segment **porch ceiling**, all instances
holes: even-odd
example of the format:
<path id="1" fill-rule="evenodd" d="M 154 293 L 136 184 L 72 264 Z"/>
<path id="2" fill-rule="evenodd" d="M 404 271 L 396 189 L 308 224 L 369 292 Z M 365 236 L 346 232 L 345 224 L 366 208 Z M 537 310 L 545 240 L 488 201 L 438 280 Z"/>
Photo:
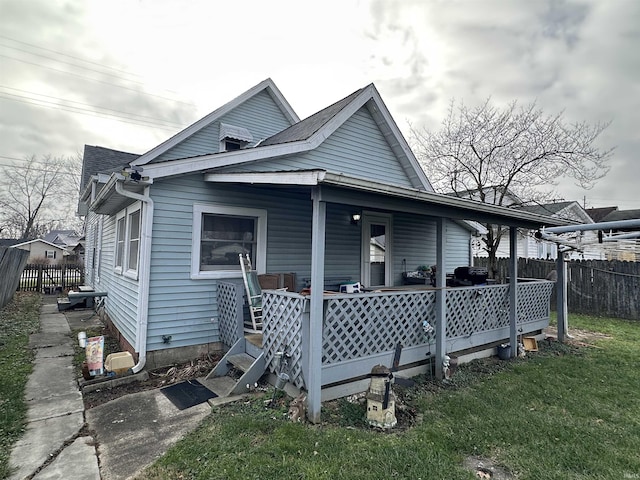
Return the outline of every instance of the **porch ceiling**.
<path id="1" fill-rule="evenodd" d="M 271 172 L 205 173 L 205 181 L 209 182 L 299 186 L 320 186 L 320 200 L 333 203 L 338 203 L 369 208 L 374 208 L 462 220 L 471 220 L 483 223 L 489 223 L 531 229 L 537 229 L 542 227 L 563 226 L 569 223 L 565 220 L 537 214 L 421 190 L 386 184 L 373 181 L 320 170 L 306 170 L 302 171 Z"/>

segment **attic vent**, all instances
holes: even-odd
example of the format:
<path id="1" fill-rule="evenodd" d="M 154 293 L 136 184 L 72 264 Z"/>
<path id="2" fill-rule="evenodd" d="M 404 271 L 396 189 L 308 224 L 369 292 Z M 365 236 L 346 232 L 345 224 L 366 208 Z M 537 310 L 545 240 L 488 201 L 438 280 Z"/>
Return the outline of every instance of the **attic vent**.
<path id="1" fill-rule="evenodd" d="M 220 134 L 219 138 L 222 142 L 225 139 L 230 139 L 239 141 L 249 143 L 253 141 L 253 137 L 249 131 L 245 128 L 222 123 L 220 125 Z"/>

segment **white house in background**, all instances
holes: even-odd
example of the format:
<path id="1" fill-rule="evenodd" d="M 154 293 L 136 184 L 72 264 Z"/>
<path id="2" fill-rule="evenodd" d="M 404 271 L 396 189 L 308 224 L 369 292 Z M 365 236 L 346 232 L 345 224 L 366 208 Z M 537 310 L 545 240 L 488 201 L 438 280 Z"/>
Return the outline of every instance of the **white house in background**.
<path id="1" fill-rule="evenodd" d="M 487 187 L 484 192 L 485 196 L 484 202 L 491 204 L 501 204 L 512 209 L 552 217 L 570 223 L 593 223 L 592 219 L 577 201 L 550 202 L 546 204 L 524 205 L 521 199 L 512 192 L 501 187 Z M 532 258 L 553 260 L 557 258 L 557 245 L 553 242 L 539 239 L 535 237 L 535 230 L 518 229 L 519 234 L 517 242 L 518 252 L 518 258 Z M 606 259 L 602 246 L 597 243 L 597 232 L 582 232 L 578 234 L 561 235 L 561 237 L 572 240 L 579 248 L 569 253 L 570 259 Z M 497 251 L 497 257 L 509 257 L 509 234 L 507 230 L 503 235 Z M 458 192 L 451 195 L 474 200 L 481 200 L 479 190 L 469 190 L 462 192 Z M 484 257 L 488 255 L 480 238 L 473 242 L 474 256 Z"/>
<path id="2" fill-rule="evenodd" d="M 635 261 L 640 261 L 640 238 L 630 238 L 620 239 L 613 241 L 606 241 L 599 245 L 604 253 L 604 258 L 608 260 Z M 640 209 L 623 210 L 619 210 L 617 206 L 612 207 L 607 207 L 587 209 L 594 222 L 600 223 L 607 222 L 617 222 L 635 219 L 640 219 Z M 602 232 L 606 236 L 628 234 L 638 230 L 636 229 L 628 229 L 626 230 L 607 230 Z"/>
<path id="3" fill-rule="evenodd" d="M 561 201 L 538 205 L 532 205 L 516 207 L 520 210 L 550 216 L 571 223 L 584 224 L 593 223 L 593 220 L 580 204 L 575 201 Z M 593 231 L 558 235 L 562 238 L 568 240 L 570 244 L 575 244 L 578 248 L 568 252 L 569 258 L 575 260 L 592 260 L 605 259 L 604 252 L 599 243 L 597 232 Z M 528 230 L 521 230 L 522 237 L 518 241 L 518 251 L 520 257 L 527 258 L 557 259 L 557 243 L 535 238 L 535 231 Z M 501 243 L 500 252 L 508 251 L 509 238 L 507 234 Z M 501 254 L 497 256 L 507 256 Z"/>
<path id="4" fill-rule="evenodd" d="M 46 260 L 50 264 L 62 264 L 71 253 L 63 247 L 41 239 L 37 239 L 29 241 L 23 242 L 12 246 L 11 248 L 17 248 L 31 252 L 30 253 L 27 263 L 34 263 Z"/>

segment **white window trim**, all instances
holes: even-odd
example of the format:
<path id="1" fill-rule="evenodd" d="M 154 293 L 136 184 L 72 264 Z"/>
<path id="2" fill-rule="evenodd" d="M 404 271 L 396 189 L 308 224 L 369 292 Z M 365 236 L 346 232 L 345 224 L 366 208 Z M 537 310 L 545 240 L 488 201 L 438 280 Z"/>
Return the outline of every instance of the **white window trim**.
<path id="1" fill-rule="evenodd" d="M 142 213 L 141 202 L 137 202 L 119 212 L 116 216 L 115 230 L 114 268 L 115 273 L 134 280 L 138 280 L 138 271 L 140 263 L 140 252 L 142 233 Z M 129 238 L 131 225 L 129 219 L 131 214 L 135 213 L 136 211 L 140 211 L 140 232 L 138 252 L 137 270 L 128 269 L 130 252 L 130 245 Z M 122 260 L 122 265 L 119 266 L 115 264 L 117 260 L 118 236 L 118 221 L 124 217 L 124 240 Z"/>
<path id="2" fill-rule="evenodd" d="M 114 269 L 115 273 L 119 274 L 123 274 L 123 268 L 125 264 L 126 242 L 126 234 L 127 230 L 126 225 L 126 209 L 116 214 L 115 225 L 115 237 L 114 262 Z M 123 240 L 121 264 L 119 265 L 117 264 L 118 258 L 118 247 L 119 231 L 118 226 L 121 219 L 125 218 L 124 219 L 124 240 Z M 95 267 L 95 261 L 94 263 L 94 269 Z"/>
<path id="3" fill-rule="evenodd" d="M 140 253 L 142 234 L 142 214 L 140 202 L 136 202 L 135 207 L 130 207 L 126 209 L 127 213 L 125 243 L 126 246 L 125 251 L 125 261 L 126 269 L 124 272 L 124 276 L 131 279 L 136 280 L 138 279 L 138 271 L 140 259 Z M 139 212 L 138 225 L 138 235 L 137 239 L 138 243 L 136 266 L 135 270 L 129 268 L 131 237 L 130 239 L 131 229 L 130 217 L 137 211 Z"/>
<path id="4" fill-rule="evenodd" d="M 193 204 L 193 213 L 192 241 L 191 264 L 191 279 L 218 279 L 241 278 L 242 274 L 240 270 L 234 270 L 200 271 L 200 252 L 202 224 L 202 214 L 214 214 L 235 216 L 252 217 L 257 218 L 256 234 L 257 263 L 253 263 L 258 273 L 265 273 L 266 269 L 267 222 L 267 211 L 262 209 L 239 207 L 215 204 Z M 251 262 L 256 262 L 254 258 Z"/>

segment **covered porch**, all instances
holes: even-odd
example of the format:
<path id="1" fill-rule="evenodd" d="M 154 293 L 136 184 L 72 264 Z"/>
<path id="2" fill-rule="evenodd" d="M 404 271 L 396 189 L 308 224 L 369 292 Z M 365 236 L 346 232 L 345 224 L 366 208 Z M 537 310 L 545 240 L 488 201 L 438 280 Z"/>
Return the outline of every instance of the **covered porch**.
<path id="1" fill-rule="evenodd" d="M 403 368 L 431 361 L 437 377 L 442 379 L 445 355 L 506 340 L 513 346 L 517 345 L 517 336 L 540 330 L 548 325 L 551 293 L 555 283 L 549 281 L 517 282 L 517 253 L 515 240 L 510 245 L 512 261 L 509 284 L 459 287 L 447 287 L 447 272 L 460 265 L 447 265 L 447 225 L 453 221 L 472 221 L 509 226 L 512 239 L 517 239 L 517 228 L 537 229 L 560 222 L 551 218 L 420 190 L 394 186 L 322 171 L 297 173 L 296 184 L 308 192 L 311 202 L 310 216 L 307 220 L 311 236 L 309 267 L 311 288 L 306 296 L 295 292 L 262 291 L 263 333 L 262 346 L 266 368 L 273 372 L 276 353 L 285 350 L 291 355 L 289 377 L 295 386 L 306 390 L 308 418 L 319 423 L 321 400 L 349 394 L 348 390 L 336 388 L 348 381 L 363 379 L 377 363 L 392 366 L 396 352 L 401 349 L 398 367 Z M 434 287 L 409 288 L 398 285 L 399 263 L 397 258 L 385 262 L 384 283 L 372 283 L 374 272 L 362 254 L 362 271 L 355 274 L 371 291 L 349 294 L 327 293 L 324 287 L 328 278 L 336 275 L 335 269 L 326 269 L 333 251 L 326 251 L 326 241 L 333 225 L 328 219 L 328 210 L 335 211 L 338 206 L 342 211 L 373 212 L 382 224 L 383 217 L 427 218 L 434 223 L 435 231 L 429 242 L 435 253 L 432 264 L 437 266 Z M 240 285 L 232 282 L 219 282 L 217 289 L 221 341 L 230 346 L 243 335 L 239 303 L 242 296 Z M 276 181 L 284 176 L 240 174 L 210 175 L 206 178 L 211 182 L 260 184 L 264 187 L 287 188 Z M 410 238 L 414 249 L 426 248 L 425 239 Z M 364 225 L 359 235 L 363 246 L 369 235 L 368 225 Z"/>
<path id="2" fill-rule="evenodd" d="M 550 297 L 555 284 L 550 281 L 539 280 L 516 283 L 515 296 L 511 294 L 512 284 L 443 288 L 402 288 L 353 294 L 325 292 L 322 296 L 322 316 L 319 329 L 314 328 L 312 312 L 312 296 L 292 292 L 269 290 L 263 292 L 263 318 L 264 326 L 262 348 L 267 369 L 274 373 L 278 352 L 286 351 L 290 358 L 288 374 L 293 385 L 308 392 L 309 409 L 315 401 L 320 402 L 365 390 L 371 368 L 378 364 L 392 366 L 410 376 L 435 366 L 436 375 L 442 375 L 444 356 L 482 347 L 490 348 L 508 339 L 513 346 L 517 343 L 512 337 L 539 331 L 549 325 Z M 244 334 L 237 314 L 242 302 L 241 287 L 231 282 L 219 284 L 219 299 L 228 315 L 221 316 L 220 327 L 225 344 L 232 345 Z M 438 297 L 443 294 L 446 307 L 444 318 L 438 317 Z M 512 317 L 511 300 L 514 296 L 516 316 Z"/>

